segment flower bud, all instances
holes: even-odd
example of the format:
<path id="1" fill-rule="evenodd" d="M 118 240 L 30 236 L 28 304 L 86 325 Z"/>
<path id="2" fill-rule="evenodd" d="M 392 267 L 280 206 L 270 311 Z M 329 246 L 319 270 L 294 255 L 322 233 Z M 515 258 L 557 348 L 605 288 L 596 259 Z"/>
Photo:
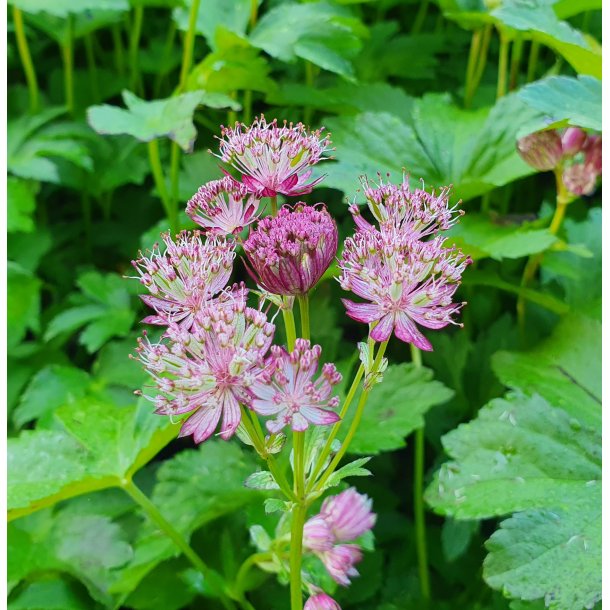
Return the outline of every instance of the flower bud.
<path id="1" fill-rule="evenodd" d="M 531 166 L 540 171 L 546 171 L 554 169 L 559 163 L 563 155 L 562 141 L 558 133 L 552 129 L 548 131 L 539 131 L 531 134 L 520 139 L 517 144 L 517 150 L 523 160 Z"/>
<path id="2" fill-rule="evenodd" d="M 581 150 L 587 138 L 587 134 L 581 129 L 577 127 L 569 127 L 564 133 L 561 139 L 563 152 L 564 156 L 574 156 Z"/>
<path id="3" fill-rule="evenodd" d="M 332 598 L 324 593 L 319 593 L 310 597 L 305 604 L 304 610 L 341 610 L 341 608 L 337 602 Z"/>

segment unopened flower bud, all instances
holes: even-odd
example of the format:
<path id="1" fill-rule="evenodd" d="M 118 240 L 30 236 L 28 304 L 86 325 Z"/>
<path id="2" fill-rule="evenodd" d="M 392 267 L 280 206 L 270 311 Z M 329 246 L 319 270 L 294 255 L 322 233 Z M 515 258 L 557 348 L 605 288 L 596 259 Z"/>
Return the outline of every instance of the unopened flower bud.
<path id="1" fill-rule="evenodd" d="M 531 134 L 520 139 L 517 144 L 517 150 L 522 159 L 531 166 L 541 171 L 546 171 L 554 169 L 559 163 L 563 155 L 562 141 L 558 133 L 552 129 L 547 131 L 539 131 Z"/>

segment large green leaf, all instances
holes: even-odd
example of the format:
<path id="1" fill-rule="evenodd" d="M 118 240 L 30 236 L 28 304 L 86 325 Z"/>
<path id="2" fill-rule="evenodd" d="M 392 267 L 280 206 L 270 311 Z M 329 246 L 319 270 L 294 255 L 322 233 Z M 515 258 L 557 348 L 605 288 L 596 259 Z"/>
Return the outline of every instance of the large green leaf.
<path id="1" fill-rule="evenodd" d="M 26 232 L 31 233 L 35 227 L 34 220 L 32 217 L 36 207 L 35 188 L 34 184 L 14 177 L 9 177 L 7 181 L 7 230 L 9 233 L 14 232 Z"/>
<path id="2" fill-rule="evenodd" d="M 53 0 L 53 2 L 49 2 L 45 0 L 10 0 L 10 3 L 25 12 L 35 14 L 44 13 L 58 17 L 66 17 L 71 14 L 80 13 L 90 13 L 97 10 L 106 10 L 125 11 L 129 10 L 129 4 L 128 0 L 80 0 L 76 3 L 71 0 Z"/>
<path id="3" fill-rule="evenodd" d="M 354 72 L 351 60 L 362 47 L 361 38 L 366 35 L 366 27 L 344 7 L 321 2 L 302 4 L 282 4 L 272 9 L 262 17 L 250 36 L 251 43 L 264 50 L 270 55 L 286 62 L 294 61 L 298 57 L 308 61 L 322 68 L 349 78 L 353 77 Z"/>
<path id="4" fill-rule="evenodd" d="M 172 425 L 167 419 L 153 414 L 150 404 L 143 399 L 136 407 L 120 407 L 94 397 L 87 397 L 56 410 L 56 417 L 59 425 L 57 430 L 23 431 L 19 437 L 8 439 L 8 499 L 9 519 L 35 511 L 64 499 L 107 487 L 119 486 L 145 464 L 177 434 L 177 426 Z"/>
<path id="5" fill-rule="evenodd" d="M 7 305 L 8 347 L 15 347 L 24 337 L 28 330 L 39 331 L 40 299 L 40 290 L 41 282 L 36 276 L 16 263 L 9 261 L 7 268 L 7 287 L 10 298 Z"/>
<path id="6" fill-rule="evenodd" d="M 59 578 L 53 578 L 45 580 L 37 581 L 28 585 L 14 597 L 9 600 L 8 610 L 90 610 L 91 600 L 81 593 L 76 586 Z"/>
<path id="7" fill-rule="evenodd" d="M 367 402 L 359 427 L 349 447 L 349 452 L 357 454 L 373 454 L 398 449 L 406 445 L 405 439 L 412 432 L 424 424 L 424 415 L 433 406 L 444 403 L 453 396 L 453 391 L 437 381 L 433 380 L 433 373 L 429 369 L 416 367 L 411 364 L 405 363 L 398 365 L 390 365 L 384 374 L 383 381 L 374 387 Z M 354 412 L 353 407 L 342 429 L 347 431 Z"/>
<path id="8" fill-rule="evenodd" d="M 553 76 L 527 85 L 516 94 L 528 105 L 548 115 L 554 122 L 567 121 L 572 125 L 602 131 L 602 92 L 601 81 L 591 76 L 580 76 L 576 77 L 564 76 Z"/>
<path id="9" fill-rule="evenodd" d="M 601 426 L 601 322 L 580 315 L 571 315 L 564 318 L 557 326 L 552 336 L 531 351 L 522 353 L 501 351 L 495 354 L 492 360 L 493 369 L 504 384 L 511 388 L 517 389 L 531 396 L 538 394 L 547 399 L 550 403 L 563 409 L 576 419 L 587 425 Z"/>

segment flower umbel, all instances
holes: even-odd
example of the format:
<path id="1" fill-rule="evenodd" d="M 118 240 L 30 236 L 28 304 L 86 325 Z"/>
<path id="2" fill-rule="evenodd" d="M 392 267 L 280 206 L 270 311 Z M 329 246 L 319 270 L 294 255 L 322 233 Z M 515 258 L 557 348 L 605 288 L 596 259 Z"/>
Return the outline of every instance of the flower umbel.
<path id="1" fill-rule="evenodd" d="M 445 239 L 439 236 L 427 242 L 410 239 L 409 235 L 396 231 L 380 232 L 376 230 L 364 230 L 347 239 L 339 265 L 342 272 L 339 280 L 343 289 L 351 291 L 370 303 L 356 303 L 343 298 L 348 316 L 356 320 L 375 325 L 369 336 L 376 341 L 385 341 L 389 339 L 393 331 L 400 340 L 410 343 L 423 350 L 432 350 L 432 345 L 418 329 L 417 325 L 432 329 L 440 329 L 451 323 L 457 324 L 453 319 L 464 303 L 453 303 L 452 298 L 459 284 L 463 271 L 471 261 L 458 248 L 444 248 Z"/>
<path id="2" fill-rule="evenodd" d="M 157 315 L 148 316 L 142 322 L 151 324 L 162 325 L 178 323 L 187 328 L 191 326 L 197 313 L 205 306 L 208 301 L 225 288 L 231 275 L 235 254 L 233 245 L 222 238 L 214 238 L 202 241 L 200 231 L 189 232 L 185 231 L 179 234 L 175 242 L 168 233 L 161 235 L 166 247 L 162 254 L 157 243 L 147 257 L 140 252 L 140 258 L 131 262 L 140 275 L 140 281 L 152 294 L 141 296 L 142 300 L 155 311 Z"/>
<path id="3" fill-rule="evenodd" d="M 187 215 L 195 222 L 211 233 L 227 235 L 241 232 L 243 228 L 256 221 L 260 202 L 255 196 L 251 195 L 246 187 L 228 176 L 220 180 L 209 182 L 199 188 L 197 192 L 188 202 L 186 210 Z"/>
<path id="4" fill-rule="evenodd" d="M 305 431 L 309 425 L 329 425 L 339 420 L 338 414 L 330 409 L 337 408 L 339 401 L 338 397 L 331 397 L 333 387 L 339 383 L 341 378 L 334 365 L 328 363 L 323 365 L 321 375 L 314 381 L 313 377 L 317 372 L 321 349 L 317 344 L 310 348 L 310 341 L 297 338 L 294 350 L 289 353 L 282 347 L 272 346 L 270 356 L 267 360 L 265 368 L 251 389 L 254 395 L 251 405 L 254 411 L 263 416 L 277 416 L 274 420 L 266 421 L 267 429 L 275 434 L 288 425 L 295 431 Z"/>
<path id="5" fill-rule="evenodd" d="M 246 289 L 227 295 L 199 313 L 195 325 L 188 331 L 175 324 L 170 325 L 163 340 L 155 345 L 146 338 L 139 340 L 139 358 L 155 382 L 159 394 L 148 398 L 156 404 L 156 413 L 169 416 L 195 412 L 182 424 L 180 436 L 192 435 L 196 443 L 204 441 L 214 432 L 222 415 L 221 437 L 226 440 L 232 436 L 241 420 L 240 404 L 250 406 L 253 398 L 251 387 L 264 365 L 264 357 L 273 339 L 274 327 L 262 312 L 246 307 Z"/>
<path id="6" fill-rule="evenodd" d="M 262 197 L 274 197 L 279 193 L 289 196 L 296 196 L 310 193 L 315 185 L 321 181 L 324 177 L 308 182 L 312 172 L 309 168 L 321 160 L 330 143 L 329 137 L 322 134 L 323 129 L 310 132 L 302 123 L 278 125 L 275 119 L 268 124 L 262 114 L 250 127 L 238 122 L 232 127 L 222 127 L 220 142 L 220 159 L 236 168 L 242 175 L 242 182 L 250 192 Z"/>
<path id="7" fill-rule="evenodd" d="M 270 293 L 293 296 L 306 294 L 319 280 L 330 264 L 337 251 L 338 235 L 336 224 L 322 203 L 310 207 L 302 203 L 298 203 L 293 207 L 283 206 L 275 217 L 270 216 L 262 219 L 243 245 L 251 269 L 251 273 L 262 287 Z"/>

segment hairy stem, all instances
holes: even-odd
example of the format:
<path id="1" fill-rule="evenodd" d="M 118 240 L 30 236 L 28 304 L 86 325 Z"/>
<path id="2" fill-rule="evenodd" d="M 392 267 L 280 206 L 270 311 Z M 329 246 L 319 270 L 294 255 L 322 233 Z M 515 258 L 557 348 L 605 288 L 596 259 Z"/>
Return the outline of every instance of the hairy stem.
<path id="1" fill-rule="evenodd" d="M 23 22 L 23 16 L 21 10 L 13 5 L 13 19 L 18 51 L 23 68 L 29 92 L 30 110 L 33 113 L 37 113 L 39 106 L 39 92 L 37 78 L 33 62 L 31 56 Z"/>

